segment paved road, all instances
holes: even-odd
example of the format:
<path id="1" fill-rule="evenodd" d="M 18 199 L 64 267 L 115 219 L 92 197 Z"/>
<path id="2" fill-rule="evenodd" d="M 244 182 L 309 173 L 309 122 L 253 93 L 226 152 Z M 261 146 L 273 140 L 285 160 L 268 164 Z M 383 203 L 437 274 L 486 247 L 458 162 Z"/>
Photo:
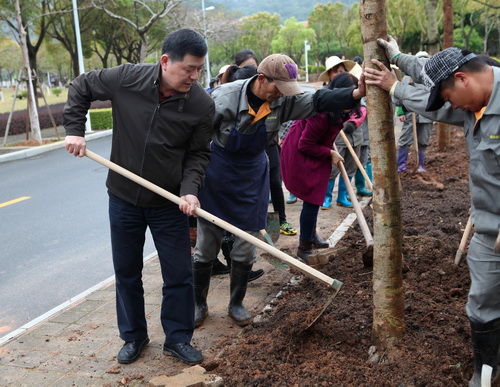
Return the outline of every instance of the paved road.
<path id="1" fill-rule="evenodd" d="M 107 194 L 105 184 L 107 169 L 87 158 L 74 158 L 63 147 L 28 159 L 0 163 L 0 337 L 36 318 L 62 303 L 113 275 L 107 209 Z M 111 136 L 90 141 L 87 148 L 105 157 L 109 158 Z M 144 253 L 148 255 L 156 251 L 149 235 Z M 15 199 L 20 200 L 7 205 Z"/>

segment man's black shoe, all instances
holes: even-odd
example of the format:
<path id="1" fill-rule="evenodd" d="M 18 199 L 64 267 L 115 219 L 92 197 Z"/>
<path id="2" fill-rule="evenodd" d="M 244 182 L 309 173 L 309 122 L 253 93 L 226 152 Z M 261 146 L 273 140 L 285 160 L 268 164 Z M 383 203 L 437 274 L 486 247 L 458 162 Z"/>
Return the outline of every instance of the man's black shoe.
<path id="1" fill-rule="evenodd" d="M 128 342 L 126 342 L 119 352 L 117 356 L 117 361 L 122 364 L 128 364 L 134 362 L 139 356 L 142 351 L 146 346 L 149 342 L 149 338 L 146 337 L 145 339 Z"/>
<path id="2" fill-rule="evenodd" d="M 169 355 L 177 357 L 184 362 L 191 365 L 197 364 L 201 363 L 204 359 L 202 355 L 198 350 L 193 347 L 188 343 L 179 343 L 169 344 L 165 343 L 163 347 L 163 352 L 165 355 Z"/>
<path id="3" fill-rule="evenodd" d="M 259 278 L 264 274 L 264 270 L 263 269 L 259 269 L 257 270 L 252 270 L 249 275 L 248 282 L 251 282 Z"/>
<path id="4" fill-rule="evenodd" d="M 230 272 L 230 267 L 225 265 L 217 258 L 214 261 L 211 275 L 214 276 L 214 275 L 229 274 Z"/>

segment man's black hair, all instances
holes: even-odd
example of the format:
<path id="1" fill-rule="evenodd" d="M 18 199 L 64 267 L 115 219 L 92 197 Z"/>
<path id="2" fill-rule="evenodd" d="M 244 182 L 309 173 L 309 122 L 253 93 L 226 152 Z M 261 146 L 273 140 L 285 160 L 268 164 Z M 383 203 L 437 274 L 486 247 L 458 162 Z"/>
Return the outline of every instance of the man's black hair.
<path id="1" fill-rule="evenodd" d="M 500 67 L 500 62 L 486 55 L 477 55 L 477 59 L 478 58 L 487 64 L 494 67 Z"/>
<path id="2" fill-rule="evenodd" d="M 358 86 L 358 78 L 348 72 L 343 72 L 334 77 L 326 87 L 331 90 L 338 88 L 350 88 Z M 360 104 L 360 100 L 358 100 L 356 106 L 348 112 L 344 112 L 343 110 L 339 110 L 328 113 L 329 117 L 330 124 L 341 124 L 345 121 L 349 119 L 351 111 L 355 113 L 356 118 L 361 117 Z"/>
<path id="3" fill-rule="evenodd" d="M 253 66 L 249 65 L 239 68 L 234 72 L 233 73 L 229 79 L 229 82 L 232 82 L 238 80 L 251 78 L 253 76 L 257 74 L 257 68 Z"/>
<path id="4" fill-rule="evenodd" d="M 356 56 L 352 59 L 352 60 L 360 65 L 364 64 L 363 63 L 363 57 L 358 55 Z"/>
<path id="5" fill-rule="evenodd" d="M 207 53 L 207 46 L 204 38 L 197 32 L 191 29 L 183 28 L 170 33 L 166 37 L 162 46 L 162 55 L 166 53 L 173 62 L 182 61 L 187 53 L 188 54 L 198 57 L 204 57 Z"/>
<path id="6" fill-rule="evenodd" d="M 493 65 L 495 64 L 488 63 L 483 56 L 476 56 L 461 66 L 445 80 L 441 82 L 441 89 L 447 88 L 454 87 L 455 80 L 453 75 L 457 72 L 461 72 L 476 73 L 481 72 L 489 65 Z M 468 50 L 462 50 L 462 55 L 465 56 L 472 52 Z M 492 62 L 495 60 L 490 58 Z"/>

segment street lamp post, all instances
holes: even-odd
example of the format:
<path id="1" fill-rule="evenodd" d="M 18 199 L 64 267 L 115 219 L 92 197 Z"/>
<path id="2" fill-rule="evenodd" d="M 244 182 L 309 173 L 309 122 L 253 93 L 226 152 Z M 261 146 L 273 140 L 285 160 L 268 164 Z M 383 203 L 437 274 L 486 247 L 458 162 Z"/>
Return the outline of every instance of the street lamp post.
<path id="1" fill-rule="evenodd" d="M 311 48 L 307 40 L 304 41 L 305 53 L 305 58 L 306 76 L 306 82 L 309 82 L 309 78 L 308 63 L 308 52 Z"/>
<path id="2" fill-rule="evenodd" d="M 212 6 L 205 8 L 205 4 L 204 0 L 202 0 L 202 14 L 203 20 L 204 36 L 207 47 L 207 53 L 205 57 L 206 77 L 206 86 L 208 89 L 209 85 L 211 76 L 210 75 L 210 66 L 209 62 L 208 45 L 207 31 L 206 22 L 206 16 L 205 12 L 211 10 L 212 10 L 216 7 Z"/>
<path id="3" fill-rule="evenodd" d="M 81 37 L 79 25 L 79 21 L 77 4 L 77 0 L 72 0 L 73 8 L 73 14 L 75 29 L 77 51 L 79 62 L 79 70 L 80 74 L 84 74 L 84 63 L 82 47 L 81 41 Z M 90 132 L 92 131 L 90 119 L 90 115 L 91 114 L 87 113 L 86 118 L 86 132 Z"/>

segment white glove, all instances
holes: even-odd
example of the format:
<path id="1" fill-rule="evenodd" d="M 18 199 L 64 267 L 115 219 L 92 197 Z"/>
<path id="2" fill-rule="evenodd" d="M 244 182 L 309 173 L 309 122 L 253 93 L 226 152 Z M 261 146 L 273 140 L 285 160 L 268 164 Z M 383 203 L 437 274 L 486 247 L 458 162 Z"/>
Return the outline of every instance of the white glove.
<path id="1" fill-rule="evenodd" d="M 377 43 L 382 47 L 385 49 L 386 55 L 390 62 L 391 63 L 396 64 L 397 57 L 401 54 L 399 47 L 396 40 L 390 35 L 388 35 L 388 39 L 387 41 L 383 39 L 377 39 Z"/>

